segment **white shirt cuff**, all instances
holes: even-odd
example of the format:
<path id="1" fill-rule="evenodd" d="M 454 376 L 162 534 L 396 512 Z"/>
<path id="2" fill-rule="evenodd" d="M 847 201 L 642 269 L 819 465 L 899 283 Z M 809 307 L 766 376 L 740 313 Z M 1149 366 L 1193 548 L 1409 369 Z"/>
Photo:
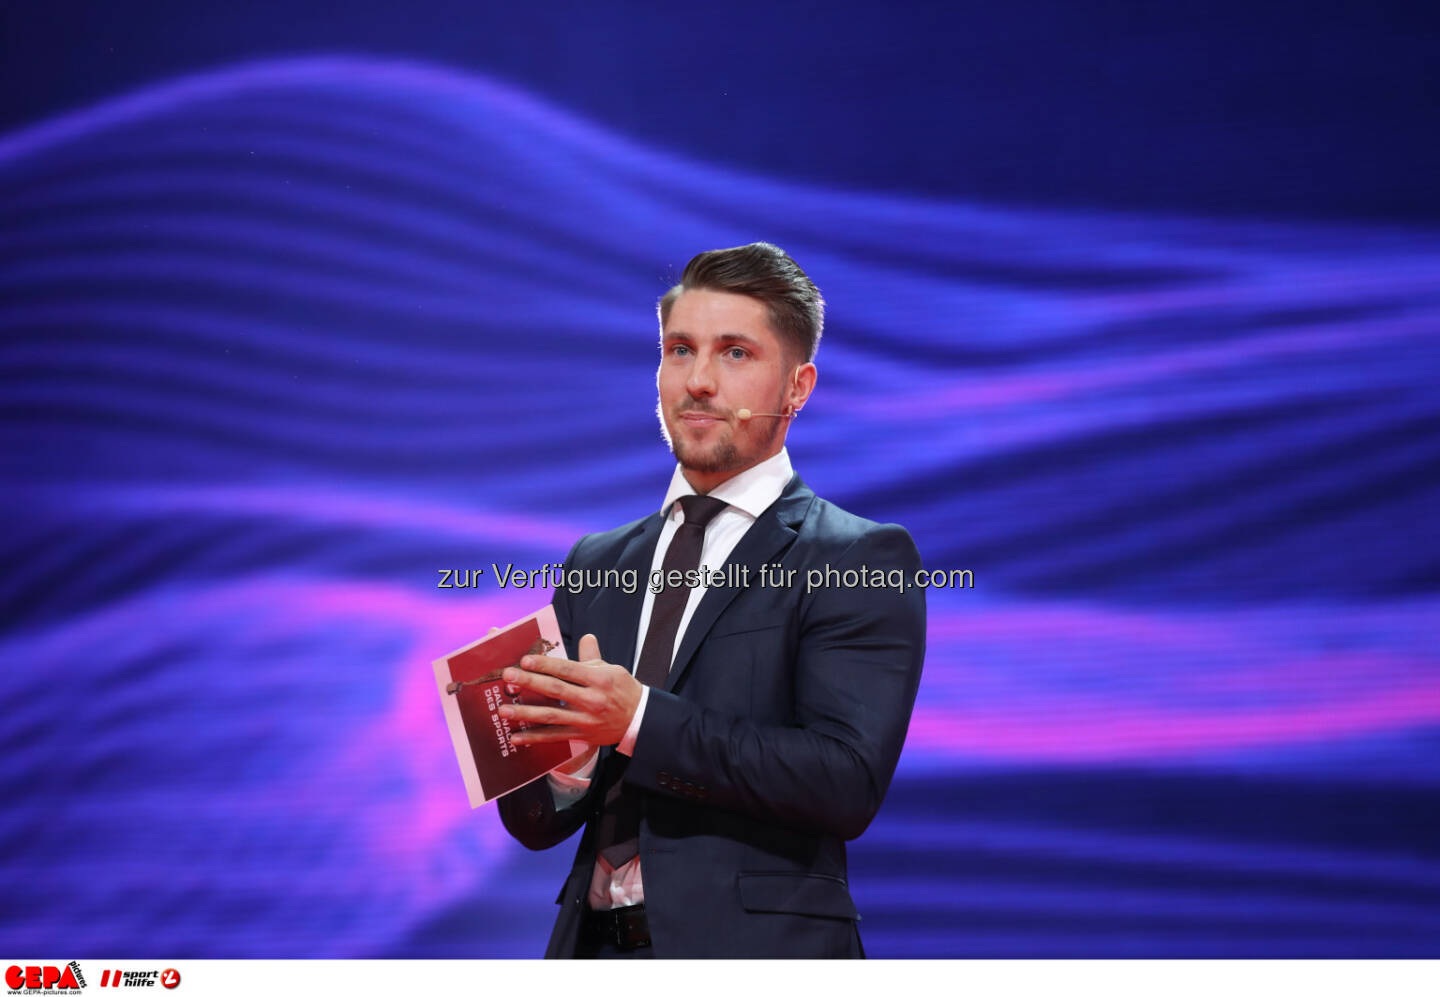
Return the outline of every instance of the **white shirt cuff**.
<path id="1" fill-rule="evenodd" d="M 548 773 L 547 777 L 556 810 L 563 809 L 579 800 L 588 790 L 597 762 L 598 755 L 594 755 L 577 771 L 569 774 L 557 772 Z"/>
<path id="2" fill-rule="evenodd" d="M 616 747 L 616 751 L 627 756 L 632 756 L 648 698 L 650 687 L 642 684 L 642 696 L 628 729 Z"/>

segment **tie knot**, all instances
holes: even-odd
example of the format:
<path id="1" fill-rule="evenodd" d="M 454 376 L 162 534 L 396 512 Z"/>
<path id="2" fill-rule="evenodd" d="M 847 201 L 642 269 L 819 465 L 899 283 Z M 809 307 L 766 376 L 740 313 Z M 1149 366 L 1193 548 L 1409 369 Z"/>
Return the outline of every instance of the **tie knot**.
<path id="1" fill-rule="evenodd" d="M 684 525 L 693 525 L 703 530 L 716 515 L 729 506 L 726 502 L 709 496 L 695 495 L 689 495 L 678 498 L 684 512 Z"/>

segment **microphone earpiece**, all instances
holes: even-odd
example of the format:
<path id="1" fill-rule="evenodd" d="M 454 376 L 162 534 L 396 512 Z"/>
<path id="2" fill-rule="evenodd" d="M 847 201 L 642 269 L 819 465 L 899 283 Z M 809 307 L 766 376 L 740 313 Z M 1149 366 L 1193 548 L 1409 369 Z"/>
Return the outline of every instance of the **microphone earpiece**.
<path id="1" fill-rule="evenodd" d="M 791 405 L 787 404 L 783 413 L 756 413 L 747 408 L 737 409 L 735 414 L 739 421 L 748 421 L 757 416 L 793 419 L 798 415 L 799 409 Z M 792 378 L 794 385 L 798 391 L 798 372 Z"/>

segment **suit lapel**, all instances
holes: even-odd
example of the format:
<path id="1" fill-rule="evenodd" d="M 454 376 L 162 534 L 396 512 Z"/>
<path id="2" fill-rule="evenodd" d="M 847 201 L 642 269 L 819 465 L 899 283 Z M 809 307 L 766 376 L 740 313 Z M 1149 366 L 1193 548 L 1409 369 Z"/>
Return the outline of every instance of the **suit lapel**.
<path id="1" fill-rule="evenodd" d="M 815 496 L 796 473 L 776 501 L 764 511 L 737 544 L 726 563 L 748 567 L 750 584 L 757 585 L 759 568 L 772 561 L 796 539 L 798 526 L 802 523 Z M 711 628 L 740 592 L 742 587 L 710 587 L 703 596 L 687 626 L 682 640 L 670 669 L 665 687 L 666 691 L 673 691 L 688 667 L 691 660 Z M 638 614 L 632 622 L 632 654 L 634 631 L 638 624 Z"/>
<path id="2" fill-rule="evenodd" d="M 640 589 L 633 596 L 618 588 L 606 588 L 598 601 L 603 617 L 601 628 L 604 632 L 596 634 L 601 642 L 602 659 L 633 670 L 638 624 L 655 547 L 662 527 L 662 517 L 657 513 L 643 521 L 622 550 L 615 564 L 621 573 L 634 569 L 640 581 Z"/>

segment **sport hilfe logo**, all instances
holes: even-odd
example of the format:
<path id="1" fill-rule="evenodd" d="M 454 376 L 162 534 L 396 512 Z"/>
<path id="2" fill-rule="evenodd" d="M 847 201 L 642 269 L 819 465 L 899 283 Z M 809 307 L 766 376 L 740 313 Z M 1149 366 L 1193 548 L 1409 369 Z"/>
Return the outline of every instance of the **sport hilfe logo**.
<path id="1" fill-rule="evenodd" d="M 84 988 L 83 976 L 78 976 L 78 965 L 73 962 L 64 967 L 31 965 L 27 966 L 11 965 L 6 970 L 5 981 L 12 992 L 78 990 Z"/>
<path id="2" fill-rule="evenodd" d="M 100 982 L 101 988 L 112 987 L 154 987 L 157 982 L 166 989 L 173 989 L 180 984 L 180 973 L 176 969 L 168 968 L 162 971 L 108 970 L 103 971 Z"/>

